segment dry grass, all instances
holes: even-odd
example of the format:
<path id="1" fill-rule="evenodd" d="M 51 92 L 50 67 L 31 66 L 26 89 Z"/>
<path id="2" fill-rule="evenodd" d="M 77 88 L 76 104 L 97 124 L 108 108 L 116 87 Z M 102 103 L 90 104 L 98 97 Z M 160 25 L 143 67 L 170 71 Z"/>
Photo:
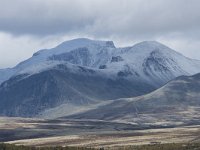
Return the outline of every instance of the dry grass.
<path id="1" fill-rule="evenodd" d="M 200 127 L 198 126 L 188 126 L 190 127 L 171 128 L 161 129 L 157 129 L 141 130 L 125 132 L 97 134 L 95 136 L 94 134 L 88 135 L 59 136 L 44 138 L 29 139 L 23 140 L 10 141 L 9 143 L 20 145 L 35 146 L 52 146 L 54 145 L 63 146 L 88 147 L 100 148 L 101 147 L 113 147 L 115 148 L 123 146 L 136 145 L 143 145 L 155 143 L 159 143 L 163 144 L 168 143 L 185 143 L 199 141 L 199 137 L 200 133 L 199 131 Z"/>

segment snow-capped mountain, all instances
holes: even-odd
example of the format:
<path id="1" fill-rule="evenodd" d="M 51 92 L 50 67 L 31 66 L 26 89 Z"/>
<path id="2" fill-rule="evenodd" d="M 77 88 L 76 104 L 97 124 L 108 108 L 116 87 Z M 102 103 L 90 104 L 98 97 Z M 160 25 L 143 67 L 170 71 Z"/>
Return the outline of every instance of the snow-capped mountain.
<path id="1" fill-rule="evenodd" d="M 104 69 L 105 72 L 118 73 L 119 76 L 130 76 L 137 77 L 143 80 L 148 80 L 148 82 L 153 80 L 153 84 L 158 84 L 159 86 L 176 77 L 182 75 L 191 75 L 200 72 L 200 61 L 190 59 L 175 51 L 157 42 L 153 41 L 147 41 L 139 43 L 131 47 L 119 48 L 115 48 L 113 41 L 96 41 L 88 39 L 83 38 L 64 42 L 54 48 L 50 49 L 41 50 L 37 52 L 30 58 L 20 63 L 16 67 L 9 69 L 0 69 L 0 83 L 8 79 L 12 76 L 25 73 L 32 74 L 36 73 L 49 68 L 58 64 L 68 62 L 77 65 L 88 67 L 94 69 Z"/>
<path id="2" fill-rule="evenodd" d="M 37 73 L 43 70 L 45 70 L 63 62 L 68 62 L 75 63 L 75 61 L 78 61 L 77 65 L 82 65 L 81 61 L 86 59 L 90 59 L 91 63 L 85 66 L 94 66 L 95 64 L 94 60 L 95 58 L 95 54 L 100 55 L 96 53 L 98 53 L 103 51 L 106 53 L 114 49 L 115 47 L 112 41 L 96 41 L 88 39 L 82 38 L 78 39 L 77 39 L 64 42 L 54 48 L 50 49 L 45 49 L 37 51 L 39 52 L 34 53 L 32 57 L 20 63 L 16 66 L 13 68 L 4 69 L 0 69 L 0 83 L 7 80 L 8 79 L 12 76 L 13 76 L 26 73 L 31 74 Z M 60 57 L 64 58 L 63 57 L 66 55 L 71 55 L 71 56 L 70 60 L 60 59 L 58 58 Z M 106 54 L 102 56 L 101 60 L 100 59 L 96 60 L 96 63 L 107 58 L 103 58 L 107 55 Z M 87 52 L 90 51 L 90 53 Z M 86 57 L 91 57 L 89 58 Z"/>
<path id="3" fill-rule="evenodd" d="M 137 44 L 130 48 L 125 50 L 119 57 L 123 60 L 116 63 L 110 63 L 108 64 L 108 68 L 113 68 L 118 69 L 125 70 L 131 73 L 139 76 L 150 83 L 152 80 L 152 84 L 162 85 L 172 79 L 173 79 L 178 76 L 183 75 L 191 75 L 199 72 L 200 71 L 199 67 L 200 63 L 200 61 L 190 59 L 175 51 L 167 47 L 166 46 L 155 41 L 146 41 Z"/>
<path id="4" fill-rule="evenodd" d="M 115 47 L 113 41 L 97 41 L 83 38 L 64 42 L 54 48 L 50 49 L 41 50 L 37 52 L 30 58 L 20 63 L 13 68 L 5 69 L 0 69 L 0 105 L 4 105 L 8 106 L 0 112 L 2 114 L 16 116 L 33 116 L 39 114 L 47 109 L 57 108 L 63 105 L 73 106 L 77 108 L 84 106 L 84 108 L 86 104 L 93 105 L 113 99 L 138 96 L 148 93 L 160 87 L 169 81 L 181 75 L 191 75 L 200 72 L 200 61 L 188 58 L 164 45 L 154 41 L 148 41 L 142 42 L 130 47 L 118 48 Z M 29 109 L 33 105 L 38 106 L 34 109 Z M 12 107 L 8 113 L 7 108 Z M 40 82 L 35 82 L 36 80 Z"/>

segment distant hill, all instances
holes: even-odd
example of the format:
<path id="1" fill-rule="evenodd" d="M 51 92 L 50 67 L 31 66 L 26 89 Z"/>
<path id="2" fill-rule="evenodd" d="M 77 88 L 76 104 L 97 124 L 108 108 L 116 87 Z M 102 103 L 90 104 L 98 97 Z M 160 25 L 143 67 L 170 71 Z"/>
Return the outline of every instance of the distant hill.
<path id="1" fill-rule="evenodd" d="M 129 122 L 146 125 L 144 124 L 171 125 L 196 124 L 200 122 L 200 78 L 200 73 L 192 76 L 182 76 L 175 79 L 171 81 L 162 87 L 155 91 L 145 95 L 133 98 L 128 98 L 116 100 L 108 104 L 86 112 L 70 116 L 67 118 L 80 119 L 89 119 L 110 120 L 122 122 Z"/>

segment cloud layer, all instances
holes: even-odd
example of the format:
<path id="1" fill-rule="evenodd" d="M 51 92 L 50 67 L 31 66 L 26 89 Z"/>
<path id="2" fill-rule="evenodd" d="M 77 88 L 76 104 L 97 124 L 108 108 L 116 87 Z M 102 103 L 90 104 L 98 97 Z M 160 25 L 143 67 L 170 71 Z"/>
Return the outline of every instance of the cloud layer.
<path id="1" fill-rule="evenodd" d="M 25 37 L 32 41 L 29 43 L 38 43 L 33 45 L 33 48 L 40 48 L 42 45 L 40 41 L 44 41 L 50 37 L 54 37 L 52 41 L 54 43 L 56 38 L 58 43 L 64 37 L 90 37 L 96 39 L 108 39 L 116 41 L 118 45 L 123 45 L 145 40 L 158 40 L 164 43 L 166 43 L 173 48 L 178 48 L 182 52 L 191 57 L 197 57 L 193 52 L 198 50 L 200 35 L 200 0 L 152 0 L 154 1 L 146 0 L 2 0 L 0 3 L 0 32 L 4 35 L 10 36 L 10 41 L 14 38 L 14 42 Z M 2 48 L 6 49 L 5 44 L 0 44 L 0 52 L 3 51 Z M 25 51 L 26 46 L 21 48 Z M 27 49 L 28 53 L 33 51 Z M 5 38 L 1 37 L 0 40 Z M 51 42 L 49 39 L 48 43 Z M 198 57 L 200 60 L 200 55 Z"/>
<path id="2" fill-rule="evenodd" d="M 0 30 L 13 34 L 20 35 L 28 34 L 33 35 L 41 35 L 64 34 L 78 32 L 89 34 L 102 37 L 107 36 L 126 36 L 130 37 L 139 36 L 156 36 L 166 34 L 189 34 L 195 31 L 199 31 L 200 19 L 200 15 L 199 11 L 200 7 L 200 0 L 156 0 L 152 1 L 146 0 L 76 0 L 11 0 L 4 0 L 0 2 Z"/>

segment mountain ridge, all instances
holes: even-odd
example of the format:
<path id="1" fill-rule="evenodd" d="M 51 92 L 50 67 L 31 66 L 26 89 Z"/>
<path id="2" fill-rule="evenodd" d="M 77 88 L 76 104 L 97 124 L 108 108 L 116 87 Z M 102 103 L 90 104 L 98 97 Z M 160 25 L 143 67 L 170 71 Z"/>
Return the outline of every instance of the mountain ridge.
<path id="1" fill-rule="evenodd" d="M 9 105 L 12 105 L 13 109 L 6 113 L 6 109 L 2 114 L 15 116 L 21 113 L 15 113 L 17 109 L 19 112 L 26 108 L 20 104 L 28 105 L 27 108 L 30 108 L 27 102 L 31 101 L 36 104 L 41 102 L 41 109 L 39 105 L 37 110 L 28 110 L 23 113 L 31 116 L 42 114 L 43 111 L 68 104 L 70 106 L 75 105 L 74 107 L 78 108 L 87 105 L 87 107 L 93 107 L 86 101 L 96 102 L 100 104 L 103 104 L 109 100 L 123 98 L 139 96 L 153 91 L 167 83 L 169 81 L 181 75 L 191 75 L 200 72 L 200 61 L 190 59 L 164 45 L 154 41 L 145 41 L 137 44 L 131 47 L 117 48 L 114 45 L 113 41 L 96 41 L 83 38 L 85 39 L 76 39 L 64 42 L 54 48 L 37 52 L 30 58 L 20 63 L 15 68 L 0 70 L 0 96 L 0 105 L 5 105 L 7 99 L 9 99 Z M 19 96 L 17 98 L 15 91 L 10 83 L 15 83 L 16 89 L 24 89 L 24 91 L 30 89 L 29 85 L 38 92 L 33 93 L 29 90 L 25 93 L 21 91 L 18 92 Z M 38 88 L 34 82 L 36 75 L 39 81 L 40 78 L 42 84 L 40 86 L 48 90 L 44 92 L 43 89 Z M 50 89 L 43 85 L 51 85 L 52 81 L 57 89 L 58 95 Z M 50 74 L 54 72 L 52 77 L 47 80 L 43 78 L 43 74 Z M 50 103 L 50 104 L 43 103 L 43 95 L 46 95 L 46 101 Z M 78 99 L 85 99 L 85 103 L 77 103 Z M 54 94 L 55 94 L 54 101 L 52 99 L 49 95 Z M 75 98 L 71 93 L 79 95 L 79 98 Z M 12 101 L 16 101 L 17 105 L 13 107 Z M 33 95 L 40 95 L 40 97 L 36 97 Z"/>

